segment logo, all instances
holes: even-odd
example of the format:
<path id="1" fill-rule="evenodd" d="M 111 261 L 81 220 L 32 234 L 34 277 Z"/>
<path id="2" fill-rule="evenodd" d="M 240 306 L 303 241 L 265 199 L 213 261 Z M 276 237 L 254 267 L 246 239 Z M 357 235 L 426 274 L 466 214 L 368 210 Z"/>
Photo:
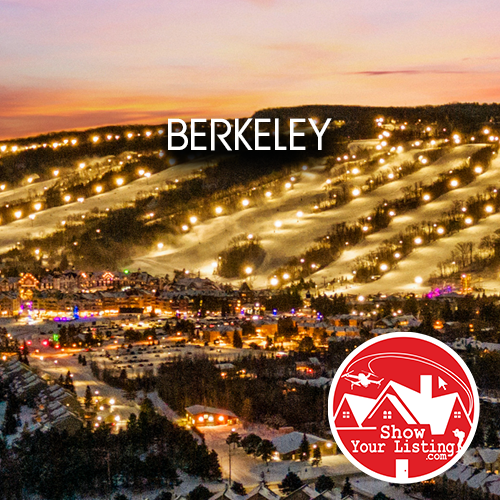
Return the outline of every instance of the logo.
<path id="1" fill-rule="evenodd" d="M 443 343 L 425 335 L 413 333 L 396 333 L 374 338 L 354 350 L 341 365 L 334 378 L 329 396 L 329 418 L 334 438 L 346 457 L 358 468 L 372 477 L 395 483 L 410 483 L 430 479 L 445 471 L 458 461 L 467 449 L 475 433 L 479 415 L 479 398 L 474 380 L 467 366 L 455 352 Z"/>

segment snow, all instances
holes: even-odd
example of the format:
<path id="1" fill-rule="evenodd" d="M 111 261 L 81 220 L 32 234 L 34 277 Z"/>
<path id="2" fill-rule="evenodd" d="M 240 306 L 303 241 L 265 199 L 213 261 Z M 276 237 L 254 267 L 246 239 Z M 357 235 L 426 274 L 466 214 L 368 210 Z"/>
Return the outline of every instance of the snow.
<path id="1" fill-rule="evenodd" d="M 41 237 L 61 228 L 62 221 L 66 221 L 69 217 L 87 213 L 95 209 L 103 210 L 124 205 L 133 202 L 137 197 L 150 192 L 154 192 L 156 187 L 163 188 L 166 182 L 172 182 L 176 179 L 181 179 L 191 175 L 206 167 L 207 162 L 196 161 L 177 165 L 157 173 L 148 178 L 142 177 L 122 187 L 94 196 L 87 198 L 82 202 L 74 202 L 38 212 L 34 221 L 26 217 L 0 227 L 0 252 L 5 252 L 18 242 L 30 237 Z M 24 187 L 14 189 L 10 193 L 17 199 L 24 194 Z"/>
<path id="2" fill-rule="evenodd" d="M 277 437 L 272 440 L 277 452 L 281 454 L 287 454 L 294 451 L 298 450 L 303 439 L 304 434 L 300 432 L 290 432 L 290 433 Z M 320 442 L 327 443 L 328 440 L 309 434 L 305 434 L 310 445 Z"/>
<path id="3" fill-rule="evenodd" d="M 479 149 L 480 145 L 459 146 L 432 164 L 410 175 L 384 185 L 336 209 L 316 213 L 312 208 L 316 203 L 316 196 L 324 193 L 325 177 L 322 165 L 313 167 L 302 173 L 292 189 L 277 198 L 272 197 L 262 204 L 251 206 L 233 214 L 210 219 L 201 224 L 196 225 L 175 244 L 167 245 L 160 251 L 154 251 L 137 258 L 130 267 L 142 269 L 152 273 L 162 274 L 185 268 L 193 272 L 200 271 L 202 276 L 210 276 L 213 272 L 212 263 L 234 236 L 243 233 L 258 235 L 267 255 L 257 274 L 249 279 L 254 287 L 267 287 L 269 274 L 292 257 L 297 256 L 311 246 L 316 238 L 325 234 L 333 224 L 343 222 L 352 223 L 362 216 L 367 216 L 382 200 L 401 196 L 403 188 L 422 182 L 426 183 L 443 173 L 464 163 L 471 154 Z M 378 167 L 375 173 L 389 170 L 421 154 L 425 154 L 425 150 L 413 150 L 392 157 L 382 166 Z M 353 186 L 362 186 L 370 176 L 361 174 L 348 183 Z M 327 272 L 331 278 L 349 272 L 343 263 L 341 272 Z M 348 261 L 361 254 L 355 249 L 353 254 L 346 252 Z M 274 224 L 278 219 L 283 224 L 277 229 Z M 326 273 L 318 273 L 312 276 L 323 277 Z M 303 212 L 303 217 L 296 216 L 299 210 Z"/>
<path id="4" fill-rule="evenodd" d="M 308 463 L 289 461 L 271 461 L 267 466 L 262 460 L 246 454 L 242 448 L 237 448 L 231 451 L 231 462 L 232 480 L 240 482 L 246 486 L 257 485 L 262 479 L 262 472 L 267 483 L 272 484 L 281 482 L 288 472 L 295 472 L 303 480 L 309 481 L 323 474 L 340 478 L 346 475 L 353 476 L 361 473 L 342 455 L 323 456 L 321 466 L 313 467 Z M 206 427 L 202 429 L 208 449 L 214 449 L 218 454 L 224 478 L 228 478 L 228 446 L 225 441 L 227 437 L 233 429 L 242 436 L 252 433 L 259 435 L 263 439 L 273 439 L 279 436 L 278 431 L 261 425 L 257 425 L 246 428 L 239 424 L 230 427 L 226 426 Z"/>

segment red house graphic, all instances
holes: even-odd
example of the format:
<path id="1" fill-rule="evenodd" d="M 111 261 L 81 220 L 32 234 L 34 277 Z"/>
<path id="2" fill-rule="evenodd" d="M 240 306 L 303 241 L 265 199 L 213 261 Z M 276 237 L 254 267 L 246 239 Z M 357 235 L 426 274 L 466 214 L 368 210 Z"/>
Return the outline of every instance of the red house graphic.
<path id="1" fill-rule="evenodd" d="M 338 430 L 357 429 L 373 429 L 378 428 L 382 425 L 393 424 L 401 426 L 405 425 L 429 425 L 431 434 L 436 435 L 442 435 L 457 428 L 463 431 L 469 431 L 471 427 L 471 420 L 458 393 L 456 392 L 436 397 L 432 396 L 432 375 L 420 375 L 420 391 L 416 391 L 391 380 L 381 392 L 377 398 L 371 398 L 345 393 L 334 415 L 335 426 Z"/>

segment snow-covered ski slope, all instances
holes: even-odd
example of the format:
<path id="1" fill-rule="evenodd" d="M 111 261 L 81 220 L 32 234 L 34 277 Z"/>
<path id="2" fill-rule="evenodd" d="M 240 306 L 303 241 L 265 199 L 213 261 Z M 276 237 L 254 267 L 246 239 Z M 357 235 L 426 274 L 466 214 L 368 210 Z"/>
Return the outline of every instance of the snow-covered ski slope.
<path id="1" fill-rule="evenodd" d="M 77 201 L 49 209 L 36 212 L 34 221 L 27 217 L 0 227 L 0 252 L 6 252 L 22 239 L 47 235 L 61 228 L 61 226 L 69 217 L 87 213 L 96 209 L 100 210 L 111 209 L 132 202 L 139 196 L 165 186 L 165 182 L 172 182 L 176 179 L 180 180 L 195 174 L 207 165 L 206 161 L 198 161 L 177 165 L 157 173 L 148 178 L 142 177 L 122 187 L 87 198 L 81 203 Z M 0 198 L 0 202 L 4 203 L 9 199 L 20 199 L 25 197 L 28 193 L 28 187 L 24 186 L 6 192 L 5 198 Z M 29 189 L 39 189 L 38 184 L 33 184 Z"/>
<path id="2" fill-rule="evenodd" d="M 174 244 L 167 244 L 160 250 L 155 250 L 135 260 L 130 268 L 138 268 L 159 274 L 172 272 L 173 269 L 186 269 L 209 277 L 213 271 L 212 265 L 220 251 L 226 247 L 232 237 L 242 233 L 259 235 L 267 256 L 262 265 L 251 278 L 254 286 L 267 286 L 269 275 L 279 266 L 285 263 L 290 257 L 297 256 L 313 244 L 315 239 L 325 234 L 333 224 L 343 222 L 354 222 L 361 216 L 366 216 L 383 200 L 402 196 L 404 188 L 420 182 L 429 183 L 440 175 L 463 164 L 471 154 L 481 146 L 467 145 L 456 148 L 433 164 L 422 168 L 415 173 L 382 186 L 337 209 L 317 213 L 312 209 L 316 195 L 324 192 L 325 175 L 319 166 L 302 173 L 300 181 L 295 184 L 293 189 L 275 199 L 271 199 L 263 204 L 249 207 L 231 215 L 214 218 L 196 226 Z M 453 199 L 464 199 L 496 182 L 500 182 L 500 171 L 495 164 L 492 171 L 479 176 L 470 189 L 466 188 L 451 192 L 443 202 L 439 199 L 422 208 L 422 213 L 417 215 L 414 221 L 427 220 L 434 214 L 447 210 Z M 311 277 L 320 276 L 323 283 L 323 276 L 328 280 L 351 272 L 349 261 L 373 248 L 392 235 L 392 225 L 382 237 L 373 234 L 373 243 L 369 238 L 360 251 L 355 246 L 352 252 L 347 252 L 342 264 L 336 269 L 336 263 Z M 380 168 L 391 168 L 423 152 L 414 151 L 393 158 Z M 398 230 L 419 210 L 396 219 Z M 350 185 L 362 185 L 368 176 L 359 176 Z M 281 223 L 281 227 L 276 227 L 276 222 Z M 304 212 L 300 218 L 297 212 Z"/>
<path id="3" fill-rule="evenodd" d="M 229 215 L 221 215 L 193 225 L 190 231 L 174 239 L 165 236 L 163 248 L 155 248 L 138 257 L 128 265 L 129 269 L 141 269 L 156 275 L 171 273 L 175 269 L 187 269 L 192 272 L 200 272 L 202 276 L 213 276 L 213 262 L 234 236 L 244 233 L 258 235 L 267 255 L 261 267 L 250 276 L 253 286 L 260 287 L 268 286 L 270 274 L 291 257 L 298 256 L 329 230 L 333 224 L 343 222 L 352 223 L 362 216 L 367 216 L 381 201 L 401 197 L 404 189 L 418 183 L 428 184 L 450 170 L 460 166 L 482 145 L 464 145 L 456 147 L 431 165 L 424 166 L 414 173 L 384 185 L 355 199 L 342 207 L 321 212 L 313 209 L 319 196 L 325 193 L 327 175 L 322 165 L 314 166 L 299 174 L 293 188 L 259 203 L 252 202 L 249 206 Z M 110 209 L 132 202 L 139 196 L 162 187 L 167 183 L 195 174 L 207 165 L 206 160 L 178 165 L 147 178 L 141 178 L 127 185 L 85 200 L 38 212 L 34 221 L 26 218 L 0 227 L 0 251 L 6 251 L 23 239 L 32 236 L 44 236 L 60 228 L 63 221 L 92 211 Z M 478 176 L 473 183 L 453 190 L 416 210 L 395 217 L 388 228 L 370 236 L 364 241 L 342 254 L 341 258 L 312 276 L 319 285 L 338 277 L 350 274 L 353 260 L 374 250 L 384 241 L 392 238 L 410 224 L 436 219 L 443 213 L 450 209 L 454 201 L 464 201 L 470 196 L 484 192 L 489 186 L 500 185 L 500 160 L 495 159 L 490 170 Z M 494 215 L 474 226 L 415 251 L 379 280 L 368 284 L 350 285 L 349 292 L 364 294 L 395 291 L 425 291 L 428 287 L 414 283 L 415 277 L 422 277 L 424 281 L 435 269 L 435 265 L 449 257 L 456 244 L 462 241 L 478 240 L 500 227 L 500 215 Z M 369 175 L 375 175 L 412 160 L 425 153 L 424 149 L 412 149 L 398 155 L 391 155 L 383 165 L 379 165 Z M 1 201 L 26 197 L 29 188 L 25 186 L 10 191 Z M 370 178 L 368 174 L 356 176 L 348 182 L 351 187 L 361 186 Z"/>

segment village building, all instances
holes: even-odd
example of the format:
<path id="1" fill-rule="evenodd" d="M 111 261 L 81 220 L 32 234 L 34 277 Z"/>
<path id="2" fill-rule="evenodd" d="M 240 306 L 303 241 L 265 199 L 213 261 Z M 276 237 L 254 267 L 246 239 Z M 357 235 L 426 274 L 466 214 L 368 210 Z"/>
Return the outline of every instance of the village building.
<path id="1" fill-rule="evenodd" d="M 233 425 L 239 422 L 238 416 L 229 410 L 199 405 L 194 405 L 186 408 L 186 417 L 189 423 L 194 426 L 203 426 L 226 425 Z"/>
<path id="2" fill-rule="evenodd" d="M 275 459 L 286 460 L 300 460 L 300 446 L 303 440 L 304 434 L 300 432 L 295 431 L 277 437 L 272 440 L 272 442 L 276 449 L 274 456 Z M 337 454 L 337 448 L 336 444 L 333 440 L 329 440 L 310 434 L 305 434 L 306 437 L 311 449 L 311 455 L 315 448 L 319 448 L 321 452 L 322 456 Z"/>

